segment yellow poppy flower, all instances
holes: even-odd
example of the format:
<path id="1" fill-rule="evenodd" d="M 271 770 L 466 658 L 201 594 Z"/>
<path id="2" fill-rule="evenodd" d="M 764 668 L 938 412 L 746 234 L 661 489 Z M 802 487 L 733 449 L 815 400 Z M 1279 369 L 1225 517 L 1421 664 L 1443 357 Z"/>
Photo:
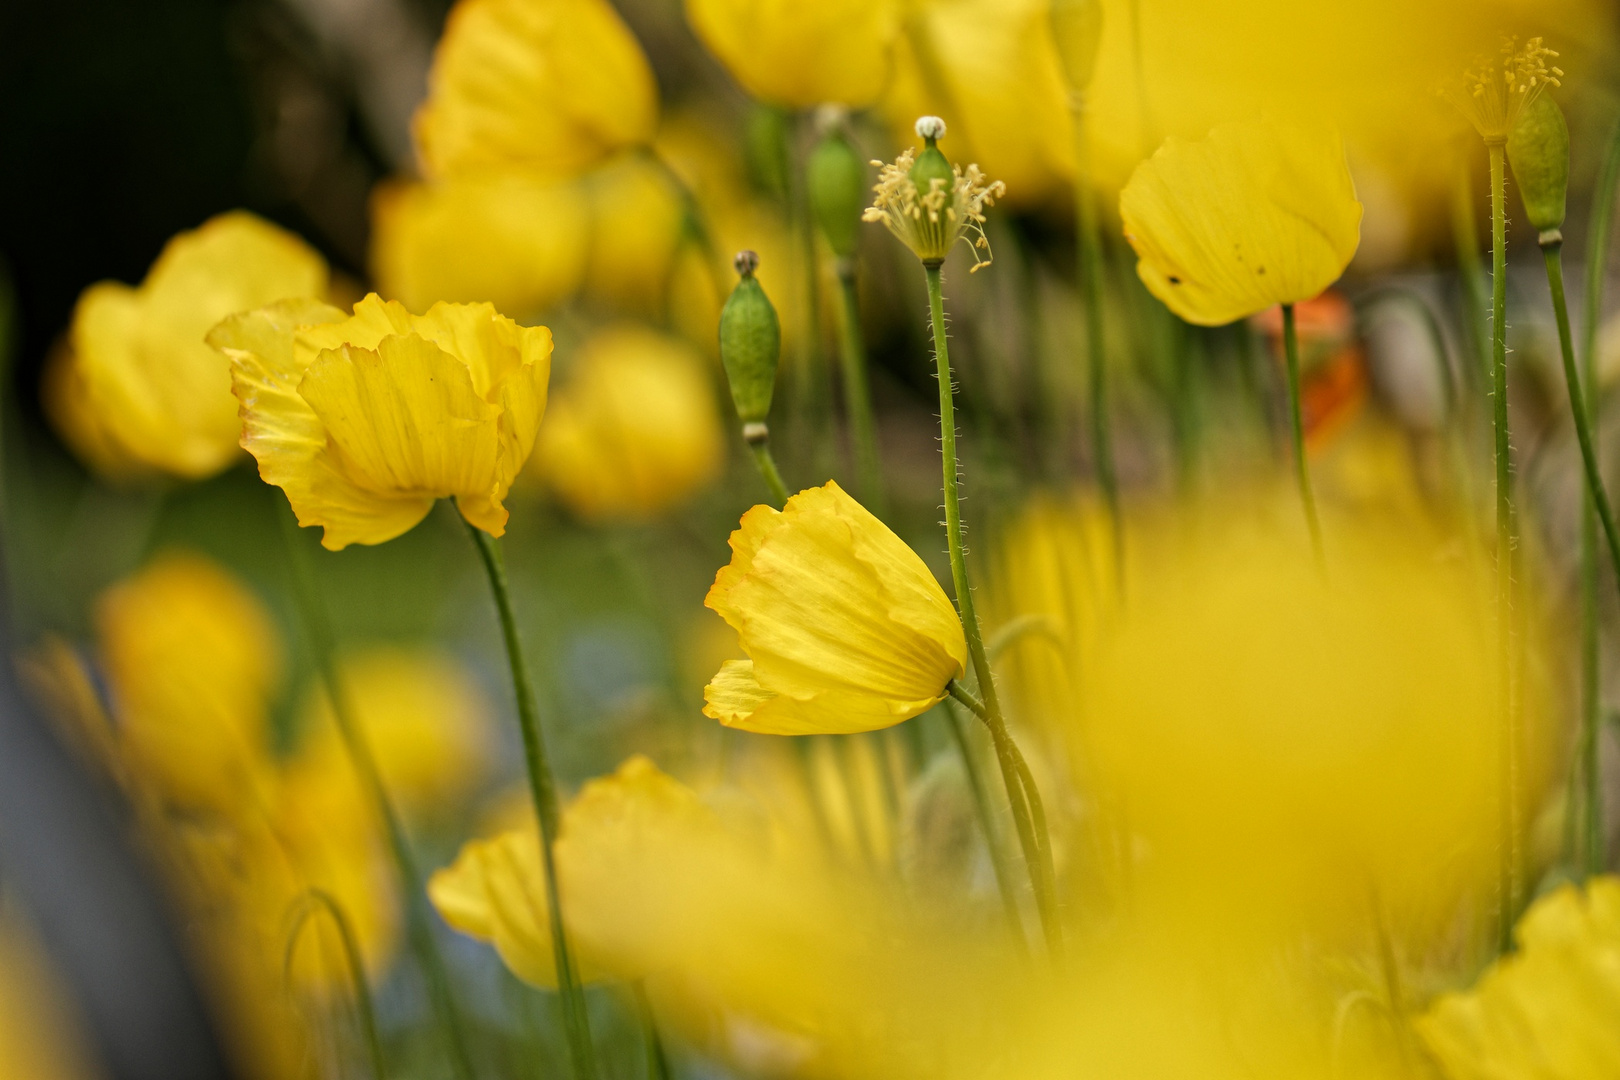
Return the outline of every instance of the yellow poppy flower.
<path id="1" fill-rule="evenodd" d="M 385 542 L 416 526 L 439 498 L 453 497 L 468 522 L 499 537 L 508 517 L 502 501 L 532 449 L 545 404 L 552 343 L 549 329 L 521 327 L 486 304 L 436 304 L 422 317 L 372 294 L 356 305 L 351 318 L 326 305 L 300 300 L 228 318 L 209 334 L 209 341 L 230 357 L 234 391 L 241 403 L 243 444 L 258 461 L 262 479 L 283 489 L 303 526 L 324 525 L 323 544 L 330 549 Z"/>
<path id="2" fill-rule="evenodd" d="M 1138 256 L 1138 274 L 1151 293 L 1184 320 L 1200 325 L 1223 325 L 1281 303 L 1295 303 L 1314 298 L 1340 277 L 1358 248 L 1362 213 L 1338 135 L 1326 131 L 1255 121 L 1221 125 L 1197 143 L 1171 139 L 1135 171 L 1119 199 L 1125 234 Z"/>
<path id="3" fill-rule="evenodd" d="M 1589 880 L 1584 889 L 1568 883 L 1538 900 L 1522 918 L 1515 932 L 1520 950 L 1496 962 L 1470 991 L 1443 995 L 1415 1026 L 1450 1080 L 1494 1080 L 1505 1077 L 1536 1077 L 1548 1080 L 1589 1080 L 1620 1075 L 1620 1032 L 1613 1020 L 1620 1012 L 1620 878 L 1605 876 Z"/>
<path id="4" fill-rule="evenodd" d="M 671 269 L 680 245 L 684 209 L 680 194 L 656 164 L 640 155 L 626 155 L 593 172 L 585 181 L 590 213 L 589 247 L 583 289 L 589 298 L 621 311 L 653 317 L 662 312 Z"/>
<path id="5" fill-rule="evenodd" d="M 190 554 L 167 554 L 104 593 L 96 606 L 97 633 L 125 763 L 138 781 L 151 785 L 164 802 L 177 807 L 232 812 L 262 790 L 273 767 L 267 726 L 269 694 L 279 674 L 280 641 L 262 603 L 247 588 L 210 561 Z"/>
<path id="6" fill-rule="evenodd" d="M 107 281 L 92 286 L 79 297 L 65 347 L 54 354 L 44 382 L 46 412 L 80 459 L 102 474 L 116 479 L 162 473 L 195 480 L 220 472 L 237 457 L 240 431 L 226 367 L 203 340 L 210 327 L 228 315 L 290 297 L 323 295 L 329 276 L 324 260 L 300 239 L 244 211 L 218 215 L 197 229 L 171 239 L 138 288 Z"/>
<path id="7" fill-rule="evenodd" d="M 454 179 L 440 183 L 392 182 L 379 185 L 371 199 L 373 229 L 371 263 L 380 293 L 416 312 L 425 310 L 435 302 L 488 302 L 518 318 L 533 318 L 574 293 L 583 274 L 590 224 L 578 189 L 519 174 L 498 174 Z"/>
<path id="8" fill-rule="evenodd" d="M 730 538 L 733 560 L 719 572 L 704 602 L 737 631 L 748 660 L 726 662 L 705 690 L 705 713 L 725 725 L 768 734 L 845 733 L 880 729 L 920 714 L 944 698 L 948 683 L 964 673 L 968 650 L 955 609 L 926 565 L 907 545 L 834 482 L 793 495 L 781 512 L 763 504 L 750 509 Z"/>
<path id="9" fill-rule="evenodd" d="M 390 794 L 408 814 L 427 814 L 452 808 L 480 781 L 491 760 L 493 738 L 489 706 L 466 672 L 449 657 L 432 650 L 379 645 L 341 658 L 339 675 L 355 719 L 363 731 Z M 315 685 L 308 692 L 299 715 L 303 740 L 288 769 L 297 774 L 333 774 L 332 783 L 353 783 L 354 771 L 335 725 L 324 686 Z"/>
<path id="10" fill-rule="evenodd" d="M 883 91 L 889 78 L 891 49 L 900 25 L 900 5 L 891 0 L 828 0 L 808 4 L 790 0 L 685 0 L 686 18 L 699 38 L 751 95 L 764 102 L 791 108 L 810 108 L 828 102 L 857 108 L 872 104 Z"/>
<path id="11" fill-rule="evenodd" d="M 716 476 L 721 462 L 723 439 L 711 381 L 701 356 L 682 341 L 648 330 L 620 327 L 601 332 L 585 344 L 578 354 L 576 374 L 567 386 L 554 395 L 532 459 L 539 474 L 574 513 L 591 520 L 649 518 L 683 501 Z"/>
<path id="12" fill-rule="evenodd" d="M 578 174 L 621 148 L 648 141 L 657 125 L 657 85 L 641 47 L 607 0 L 461 0 L 451 12 L 430 73 L 428 99 L 415 116 L 414 131 L 425 173 L 437 178 L 494 168 L 521 167 L 557 177 Z"/>

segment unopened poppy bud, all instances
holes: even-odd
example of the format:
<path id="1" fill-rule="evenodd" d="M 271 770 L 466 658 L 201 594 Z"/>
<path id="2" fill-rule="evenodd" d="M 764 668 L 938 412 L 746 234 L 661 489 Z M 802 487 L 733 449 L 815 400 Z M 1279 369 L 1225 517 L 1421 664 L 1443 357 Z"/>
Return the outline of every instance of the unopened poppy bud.
<path id="1" fill-rule="evenodd" d="M 807 183 L 810 206 L 818 227 L 835 255 L 845 259 L 853 257 L 857 248 L 860 220 L 865 203 L 866 185 L 865 164 L 847 136 L 834 125 L 824 136 L 812 151 L 807 164 Z"/>
<path id="2" fill-rule="evenodd" d="M 1099 0 L 1051 0 L 1050 17 L 1055 49 L 1067 88 L 1073 96 L 1083 93 L 1092 81 L 1096 68 L 1102 28 L 1102 6 Z"/>
<path id="3" fill-rule="evenodd" d="M 1542 245 L 1562 241 L 1561 228 L 1565 217 L 1570 158 L 1569 132 L 1561 110 L 1551 97 L 1543 93 L 1527 106 L 1507 139 L 1507 155 L 1530 223 L 1539 231 Z"/>
<path id="4" fill-rule="evenodd" d="M 759 256 L 752 251 L 743 251 L 736 256 L 733 264 L 741 278 L 723 308 L 719 326 L 720 353 L 737 413 L 746 427 L 763 424 L 770 410 L 780 350 L 780 326 L 776 311 L 754 274 L 759 264 Z"/>

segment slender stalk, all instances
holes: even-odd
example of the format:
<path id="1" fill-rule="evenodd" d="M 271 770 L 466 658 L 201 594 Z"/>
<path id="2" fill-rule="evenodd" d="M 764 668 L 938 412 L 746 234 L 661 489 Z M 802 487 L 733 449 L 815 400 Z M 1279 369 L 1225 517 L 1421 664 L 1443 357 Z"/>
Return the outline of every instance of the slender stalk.
<path id="1" fill-rule="evenodd" d="M 513 681 L 531 797 L 537 813 L 540 835 L 540 848 L 548 905 L 549 929 L 565 1028 L 575 1080 L 595 1080 L 596 1070 L 587 1011 L 563 916 L 554 857 L 559 820 L 558 799 L 545 748 L 533 685 L 522 648 L 499 542 L 468 522 L 464 523 L 484 564 L 497 609 Z"/>
<path id="2" fill-rule="evenodd" d="M 882 475 L 874 412 L 872 404 L 867 361 L 861 326 L 855 265 L 853 259 L 840 259 L 837 268 L 842 379 L 848 424 L 853 438 L 858 484 L 862 503 L 881 519 L 886 518 L 888 510 Z"/>
<path id="3" fill-rule="evenodd" d="M 672 1080 L 672 1072 L 666 1051 L 659 1031 L 655 1014 L 643 980 L 637 979 L 631 985 L 635 1008 L 642 1031 L 647 1055 L 647 1080 Z"/>
<path id="4" fill-rule="evenodd" d="M 1012 940 L 1020 951 L 1027 953 L 1027 944 L 1012 880 L 1012 873 L 1000 843 L 978 762 L 961 721 L 954 711 L 946 709 L 946 725 L 957 748 L 989 854 Z"/>
<path id="5" fill-rule="evenodd" d="M 1597 519 L 1591 492 L 1584 491 L 1581 530 L 1582 636 L 1582 689 L 1581 784 L 1584 791 L 1584 835 L 1578 862 L 1586 876 L 1603 872 L 1605 860 L 1604 803 L 1601 781 L 1602 682 L 1600 656 L 1602 637 L 1598 601 Z M 1612 229 L 1612 215 L 1620 178 L 1620 122 L 1614 124 L 1594 191 L 1587 245 L 1586 297 L 1582 333 L 1582 382 L 1587 389 L 1586 416 L 1595 455 L 1599 431 L 1597 421 L 1599 390 L 1596 378 L 1597 338 Z"/>
<path id="6" fill-rule="evenodd" d="M 1505 328 L 1506 288 L 1505 146 L 1494 142 L 1489 148 L 1491 190 L 1492 242 L 1491 374 L 1492 378 L 1496 522 L 1498 692 L 1502 721 L 1501 742 L 1498 895 L 1498 949 L 1504 953 L 1511 951 L 1513 919 L 1518 905 L 1518 847 L 1519 839 L 1517 718 L 1512 695 L 1512 628 L 1514 519 L 1511 450 L 1508 410 Z"/>
<path id="7" fill-rule="evenodd" d="M 1079 275 L 1086 323 L 1086 344 L 1092 453 L 1098 481 L 1109 516 L 1116 578 L 1123 580 L 1124 562 L 1123 526 L 1117 475 L 1114 462 L 1108 401 L 1103 300 L 1101 243 L 1095 192 L 1091 183 L 1089 143 L 1084 102 L 1077 94 L 1071 106 L 1076 154 L 1080 166 L 1075 184 Z"/>
<path id="8" fill-rule="evenodd" d="M 310 889 L 304 895 L 304 902 L 298 911 L 289 933 L 283 967 L 290 973 L 299 936 L 303 927 L 317 911 L 325 911 L 332 919 L 336 927 L 350 978 L 356 1012 L 365 1042 L 373 1080 L 386 1080 L 387 1072 L 373 1001 L 359 947 L 351 923 L 334 897 L 322 889 Z"/>
<path id="9" fill-rule="evenodd" d="M 1283 332 L 1293 456 L 1299 490 L 1314 550 L 1319 563 L 1324 561 L 1322 534 L 1314 498 L 1307 459 L 1300 389 L 1300 368 L 1294 305 L 1282 304 Z"/>
<path id="10" fill-rule="evenodd" d="M 770 493 L 771 498 L 778 508 L 784 505 L 789 497 L 789 493 L 775 461 L 769 445 L 768 431 L 759 423 L 757 431 L 751 429 L 756 425 L 749 425 L 745 430 L 744 437 L 754 458 L 757 467 Z"/>
<path id="11" fill-rule="evenodd" d="M 1474 195 L 1470 173 L 1466 166 L 1458 168 L 1453 205 L 1452 224 L 1462 288 L 1465 338 L 1475 361 L 1463 369 L 1472 374 L 1475 386 L 1486 381 L 1492 364 L 1487 329 L 1486 291 L 1485 278 L 1475 223 Z"/>
<path id="12" fill-rule="evenodd" d="M 404 898 L 407 932 L 425 976 L 432 1005 L 443 1031 L 446 1046 L 456 1077 L 467 1080 L 474 1076 L 465 1029 L 452 991 L 448 971 L 437 943 L 413 849 L 337 669 L 335 640 L 295 519 L 285 501 L 276 499 L 297 610 L 315 664 L 330 703 L 333 718 L 350 763 L 361 786 L 381 820 Z"/>
<path id="13" fill-rule="evenodd" d="M 1008 792 L 1049 950 L 1056 957 L 1062 953 L 1062 938 L 1055 893 L 1055 883 L 1038 794 L 1007 731 L 975 608 L 965 560 L 964 536 L 961 519 L 953 387 L 944 314 L 941 268 L 938 263 L 925 262 L 939 390 L 944 497 L 947 535 L 954 589 L 973 666 L 985 701 L 975 710 L 990 730 Z M 975 700 L 953 680 L 951 692 L 971 708 Z"/>

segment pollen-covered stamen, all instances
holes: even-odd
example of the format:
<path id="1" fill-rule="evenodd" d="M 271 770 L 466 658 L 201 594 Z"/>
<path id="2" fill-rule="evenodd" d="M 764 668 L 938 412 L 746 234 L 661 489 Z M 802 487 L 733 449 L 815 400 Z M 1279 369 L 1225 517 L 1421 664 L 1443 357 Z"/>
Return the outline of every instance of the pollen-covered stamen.
<path id="1" fill-rule="evenodd" d="M 908 148 L 892 163 L 872 162 L 880 171 L 872 205 L 863 212 L 863 221 L 881 222 L 923 261 L 942 260 L 956 242 L 966 239 L 975 256 L 974 271 L 990 263 L 988 241 L 983 232 L 984 210 L 1005 194 L 1005 184 L 987 179 L 977 165 L 953 167 L 953 177 L 948 186 L 944 178 L 932 178 L 927 194 L 920 193 L 911 175 L 916 154 Z M 925 121 L 938 118 L 924 118 L 917 123 L 921 134 Z M 943 121 L 936 129 L 943 135 Z"/>
<path id="2" fill-rule="evenodd" d="M 1480 59 L 1464 73 L 1459 87 L 1448 88 L 1446 95 L 1488 142 L 1504 141 L 1516 124 L 1520 115 L 1548 86 L 1560 86 L 1563 70 L 1548 63 L 1559 54 L 1544 45 L 1542 37 L 1533 37 L 1520 46 L 1516 38 L 1506 38 L 1497 57 Z"/>

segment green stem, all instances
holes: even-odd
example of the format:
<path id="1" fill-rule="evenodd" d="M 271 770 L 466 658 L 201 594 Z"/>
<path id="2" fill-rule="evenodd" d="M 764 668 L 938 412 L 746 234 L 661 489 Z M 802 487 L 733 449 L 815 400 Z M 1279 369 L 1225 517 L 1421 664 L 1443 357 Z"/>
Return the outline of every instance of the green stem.
<path id="1" fill-rule="evenodd" d="M 1584 818 L 1584 837 L 1580 859 L 1585 875 L 1602 873 L 1605 860 L 1604 803 L 1601 783 L 1600 738 L 1602 720 L 1601 625 L 1598 604 L 1597 517 L 1590 491 L 1584 492 L 1581 531 L 1582 633 L 1582 680 L 1583 688 L 1581 754 Z M 1587 389 L 1586 418 L 1596 454 L 1598 433 L 1597 417 L 1599 390 L 1596 378 L 1597 341 L 1612 228 L 1612 214 L 1620 179 L 1620 121 L 1612 129 L 1594 192 L 1587 243 L 1586 299 L 1582 333 L 1582 382 Z"/>
<path id="2" fill-rule="evenodd" d="M 745 439 L 754 458 L 757 467 L 770 493 L 771 498 L 778 508 L 784 505 L 789 497 L 789 493 L 775 461 L 769 445 L 769 436 L 763 424 L 758 424 L 758 430 L 745 432 Z"/>
<path id="3" fill-rule="evenodd" d="M 1307 459 L 1300 389 L 1300 368 L 1294 305 L 1282 304 L 1282 313 L 1286 374 L 1293 456 L 1299 490 L 1314 550 L 1319 564 L 1324 561 L 1322 534 L 1314 498 Z"/>
<path id="4" fill-rule="evenodd" d="M 1491 310 L 1493 411 L 1496 523 L 1498 695 L 1502 719 L 1501 743 L 1498 893 L 1498 949 L 1504 953 L 1512 950 L 1512 923 L 1517 909 L 1519 828 L 1517 799 L 1518 785 L 1517 719 L 1512 699 L 1512 631 L 1514 512 L 1512 497 L 1512 469 L 1508 411 L 1505 324 L 1506 309 L 1505 145 L 1489 144 L 1492 232 L 1492 306 Z"/>
<path id="5" fill-rule="evenodd" d="M 1001 846 L 978 763 L 960 718 L 951 709 L 946 710 L 946 724 L 959 753 L 1001 897 L 1010 935 L 1019 950 L 1027 954 L 1027 944 L 1012 879 L 1012 873 Z"/>
<path id="6" fill-rule="evenodd" d="M 533 686 L 522 648 L 501 550 L 497 540 L 463 519 L 484 565 L 496 605 L 512 676 L 531 797 L 538 817 L 540 848 L 548 905 L 549 927 L 561 1004 L 575 1080 L 594 1080 L 596 1071 L 587 1011 L 563 916 L 554 857 L 559 824 L 558 798 L 545 747 Z"/>
<path id="7" fill-rule="evenodd" d="M 984 698 L 981 715 L 992 735 L 1032 883 L 1048 947 L 1054 957 L 1061 955 L 1062 940 L 1049 847 L 1041 817 L 1039 796 L 1032 782 L 1026 785 L 1027 769 L 1020 769 L 1022 758 L 1007 731 L 975 608 L 965 560 L 965 547 L 961 518 L 953 386 L 945 324 L 941 270 L 939 263 L 925 263 L 939 392 L 944 496 L 948 545 L 955 594 L 972 663 Z M 952 680 L 952 693 L 966 704 L 965 692 Z M 1028 803 L 1013 795 L 1022 786 Z"/>
<path id="8" fill-rule="evenodd" d="M 448 971 L 436 939 L 413 849 L 337 668 L 335 640 L 296 521 L 285 500 L 276 499 L 298 616 L 330 704 L 334 723 L 360 785 L 381 819 L 404 897 L 408 936 L 426 977 L 430 998 L 443 1030 L 446 1045 L 456 1077 L 467 1080 L 474 1076 L 464 1025 L 452 991 Z"/>
<path id="9" fill-rule="evenodd" d="M 1472 374 L 1474 386 L 1485 382 L 1491 367 L 1491 358 L 1487 328 L 1486 292 L 1485 277 L 1475 224 L 1472 181 L 1468 169 L 1464 167 L 1458 170 L 1453 207 L 1452 223 L 1462 288 L 1465 336 L 1475 361 L 1463 369 Z"/>
<path id="10" fill-rule="evenodd" d="M 349 920 L 333 896 L 321 889 L 310 889 L 304 895 L 304 901 L 289 932 L 283 967 L 290 973 L 299 935 L 306 922 L 319 910 L 328 913 L 336 926 L 350 977 L 356 1011 L 366 1044 L 373 1080 L 386 1080 L 387 1071 L 376 1019 L 374 1005 L 358 943 Z"/>
<path id="11" fill-rule="evenodd" d="M 839 320 L 841 339 L 841 361 L 844 395 L 849 427 L 853 438 L 860 497 L 864 505 L 882 520 L 888 515 L 866 357 L 860 318 L 854 260 L 839 259 Z"/>
<path id="12" fill-rule="evenodd" d="M 631 986 L 635 1008 L 642 1031 L 647 1055 L 647 1080 L 672 1080 L 672 1072 L 651 1002 L 646 990 L 644 980 L 636 979 Z"/>
<path id="13" fill-rule="evenodd" d="M 1075 146 L 1079 169 L 1076 181 L 1078 263 L 1086 325 L 1090 423 L 1094 466 L 1109 516 L 1116 577 L 1123 579 L 1123 526 L 1118 483 L 1113 454 L 1108 396 L 1103 299 L 1101 242 L 1095 191 L 1091 185 L 1089 143 L 1083 102 L 1076 100 L 1072 108 Z"/>

